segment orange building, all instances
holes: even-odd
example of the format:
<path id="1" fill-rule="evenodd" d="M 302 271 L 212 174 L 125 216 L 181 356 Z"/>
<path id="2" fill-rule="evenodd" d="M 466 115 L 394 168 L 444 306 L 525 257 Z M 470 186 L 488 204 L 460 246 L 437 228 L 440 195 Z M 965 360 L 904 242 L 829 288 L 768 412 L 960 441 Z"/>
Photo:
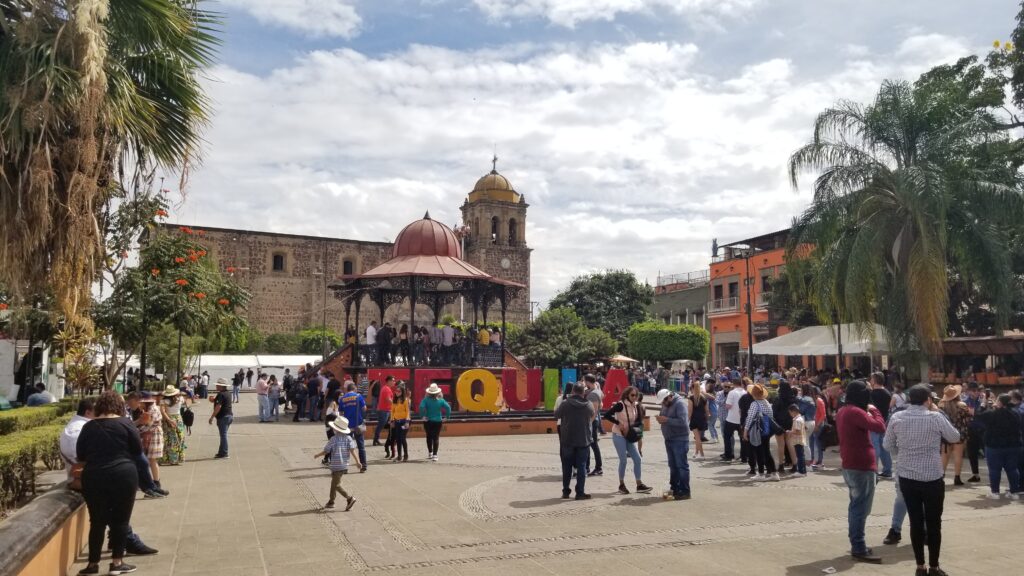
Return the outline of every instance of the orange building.
<path id="1" fill-rule="evenodd" d="M 785 250 L 789 229 L 717 247 L 710 268 L 709 301 L 707 312 L 710 322 L 711 352 L 710 367 L 745 366 L 751 328 L 755 343 L 789 332 L 785 327 L 773 329 L 769 321 L 768 307 L 771 281 L 783 273 L 785 264 Z M 751 304 L 749 321 L 747 313 L 747 305 Z M 750 280 L 748 301 L 747 280 Z"/>

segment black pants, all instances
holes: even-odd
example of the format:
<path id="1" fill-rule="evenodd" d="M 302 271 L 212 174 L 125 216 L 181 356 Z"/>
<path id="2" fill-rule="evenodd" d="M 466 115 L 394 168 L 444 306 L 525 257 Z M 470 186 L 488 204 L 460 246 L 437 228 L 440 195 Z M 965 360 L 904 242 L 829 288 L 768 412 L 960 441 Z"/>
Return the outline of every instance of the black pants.
<path id="1" fill-rule="evenodd" d="M 428 421 L 423 422 L 426 435 L 426 441 L 428 450 L 428 454 L 437 454 L 439 445 L 439 438 L 443 423 L 440 421 Z"/>
<path id="2" fill-rule="evenodd" d="M 585 493 L 585 484 L 587 476 L 586 469 L 586 465 L 589 455 L 589 449 L 586 445 L 577 447 L 561 447 L 560 453 L 562 472 L 562 478 L 563 492 L 568 493 L 570 490 L 570 481 L 574 471 L 576 475 L 576 494 L 580 495 Z"/>
<path id="3" fill-rule="evenodd" d="M 968 433 L 968 436 L 965 448 L 966 449 L 972 475 L 979 476 L 979 455 L 982 451 L 984 447 L 983 442 L 983 434 L 981 430 L 970 429 Z"/>
<path id="4" fill-rule="evenodd" d="M 101 557 L 106 527 L 110 527 L 110 539 L 113 559 L 124 558 L 126 542 L 130 529 L 130 521 L 139 483 L 139 475 L 133 463 L 126 462 L 99 470 L 84 470 L 82 477 L 82 489 L 90 517 L 88 563 L 93 564 L 98 563 Z"/>
<path id="5" fill-rule="evenodd" d="M 400 420 L 394 422 L 387 439 L 388 446 L 391 446 L 396 459 L 402 456 L 404 451 L 405 458 L 408 458 L 408 448 L 407 437 L 408 429 L 403 427 L 408 425 L 408 420 Z"/>
<path id="6" fill-rule="evenodd" d="M 591 426 L 592 436 L 591 448 L 594 454 L 595 465 L 594 470 L 602 470 L 602 458 L 599 446 L 599 437 L 602 423 L 598 421 L 594 421 Z"/>
<path id="7" fill-rule="evenodd" d="M 724 457 L 730 460 L 735 459 L 734 444 L 734 434 L 740 437 L 741 443 L 742 441 L 741 426 L 738 424 L 734 424 L 724 420 L 723 426 Z"/>
<path id="8" fill-rule="evenodd" d="M 757 473 L 763 473 L 773 474 L 777 472 L 776 465 L 771 452 L 771 436 L 766 436 L 762 435 L 760 446 L 750 446 L 754 454 L 749 457 L 750 468 L 753 472 L 756 461 Z"/>
<path id="9" fill-rule="evenodd" d="M 941 518 L 943 509 L 945 490 L 943 478 L 932 481 L 925 482 L 899 477 L 900 489 L 907 507 L 910 523 L 911 541 L 916 561 L 919 566 L 924 566 L 924 532 L 927 527 L 927 542 L 930 567 L 938 567 L 941 542 Z"/>

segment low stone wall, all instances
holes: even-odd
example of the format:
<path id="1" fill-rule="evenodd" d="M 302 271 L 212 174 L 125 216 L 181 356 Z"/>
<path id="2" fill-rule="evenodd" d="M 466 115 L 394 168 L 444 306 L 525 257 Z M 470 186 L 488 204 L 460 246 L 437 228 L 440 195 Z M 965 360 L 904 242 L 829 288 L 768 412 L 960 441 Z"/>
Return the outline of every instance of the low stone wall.
<path id="1" fill-rule="evenodd" d="M 71 565 L 81 550 L 88 533 L 88 515 L 81 495 L 61 485 L 34 499 L 0 524 L 0 574 L 26 576 L 66 576 Z"/>

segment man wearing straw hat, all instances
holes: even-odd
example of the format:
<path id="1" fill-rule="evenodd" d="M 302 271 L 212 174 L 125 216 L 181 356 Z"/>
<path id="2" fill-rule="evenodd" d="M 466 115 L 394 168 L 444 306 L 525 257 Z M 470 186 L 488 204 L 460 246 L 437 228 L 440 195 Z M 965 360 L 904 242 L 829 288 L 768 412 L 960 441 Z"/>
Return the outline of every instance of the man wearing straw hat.
<path id="1" fill-rule="evenodd" d="M 227 432 L 233 420 L 232 401 L 231 395 L 227 391 L 230 382 L 224 378 L 218 378 L 216 382 L 217 393 L 213 400 L 214 406 L 213 414 L 208 418 L 211 425 L 216 417 L 220 440 L 219 449 L 214 458 L 228 458 L 228 447 Z"/>
<path id="2" fill-rule="evenodd" d="M 351 432 L 348 419 L 342 416 L 336 418 L 327 424 L 335 433 L 322 451 L 313 456 L 315 460 L 329 455 L 329 465 L 332 472 L 331 483 L 328 502 L 324 505 L 324 509 L 332 509 L 335 505 L 335 495 L 339 494 L 346 499 L 345 511 L 350 510 L 357 500 L 345 491 L 341 486 L 342 477 L 347 473 L 349 457 L 353 458 L 358 469 L 362 466 L 357 449 L 353 444 L 350 436 Z"/>

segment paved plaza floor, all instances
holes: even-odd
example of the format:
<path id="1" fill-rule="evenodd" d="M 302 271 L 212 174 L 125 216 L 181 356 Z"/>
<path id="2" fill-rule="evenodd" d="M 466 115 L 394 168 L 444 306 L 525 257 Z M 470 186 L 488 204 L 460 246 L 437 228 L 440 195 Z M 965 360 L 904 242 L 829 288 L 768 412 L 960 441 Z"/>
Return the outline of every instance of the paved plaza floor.
<path id="1" fill-rule="evenodd" d="M 184 466 L 163 468 L 162 483 L 173 494 L 162 500 L 137 500 L 132 525 L 148 544 L 160 550 L 159 555 L 131 559 L 142 575 L 303 576 L 373 573 L 412 575 L 683 574 L 812 576 L 826 573 L 910 575 L 915 572 L 907 525 L 899 547 L 880 544 L 890 523 L 894 492 L 892 481 L 879 484 L 867 531 L 869 542 L 885 561 L 880 567 L 853 563 L 847 557 L 846 489 L 837 470 L 838 454 L 827 455 L 834 470 L 774 483 L 745 482 L 744 466 L 716 463 L 721 444 L 707 446 L 710 461 L 691 463 L 693 500 L 665 502 L 658 494 L 667 487 L 666 457 L 656 423 L 646 440 L 642 479 L 656 489 L 654 495 L 617 495 L 616 458 L 609 436 L 602 439 L 606 475 L 588 480 L 591 501 L 561 500 L 557 439 L 554 435 L 442 438 L 439 462 L 426 462 L 424 439 L 411 439 L 409 463 L 385 463 L 381 447 L 369 447 L 369 472 L 345 476 L 343 485 L 359 499 L 352 511 L 322 511 L 331 475 L 313 457 L 325 443 L 323 424 L 291 423 L 291 415 L 277 423 L 257 423 L 255 394 L 243 394 L 230 435 L 230 460 L 213 460 L 218 440 L 215 426 L 207 426 L 210 404 L 199 404 Z M 948 490 L 945 507 L 942 564 L 951 576 L 1020 574 L 1017 549 L 1024 524 L 1024 502 L 985 500 L 985 484 Z"/>

